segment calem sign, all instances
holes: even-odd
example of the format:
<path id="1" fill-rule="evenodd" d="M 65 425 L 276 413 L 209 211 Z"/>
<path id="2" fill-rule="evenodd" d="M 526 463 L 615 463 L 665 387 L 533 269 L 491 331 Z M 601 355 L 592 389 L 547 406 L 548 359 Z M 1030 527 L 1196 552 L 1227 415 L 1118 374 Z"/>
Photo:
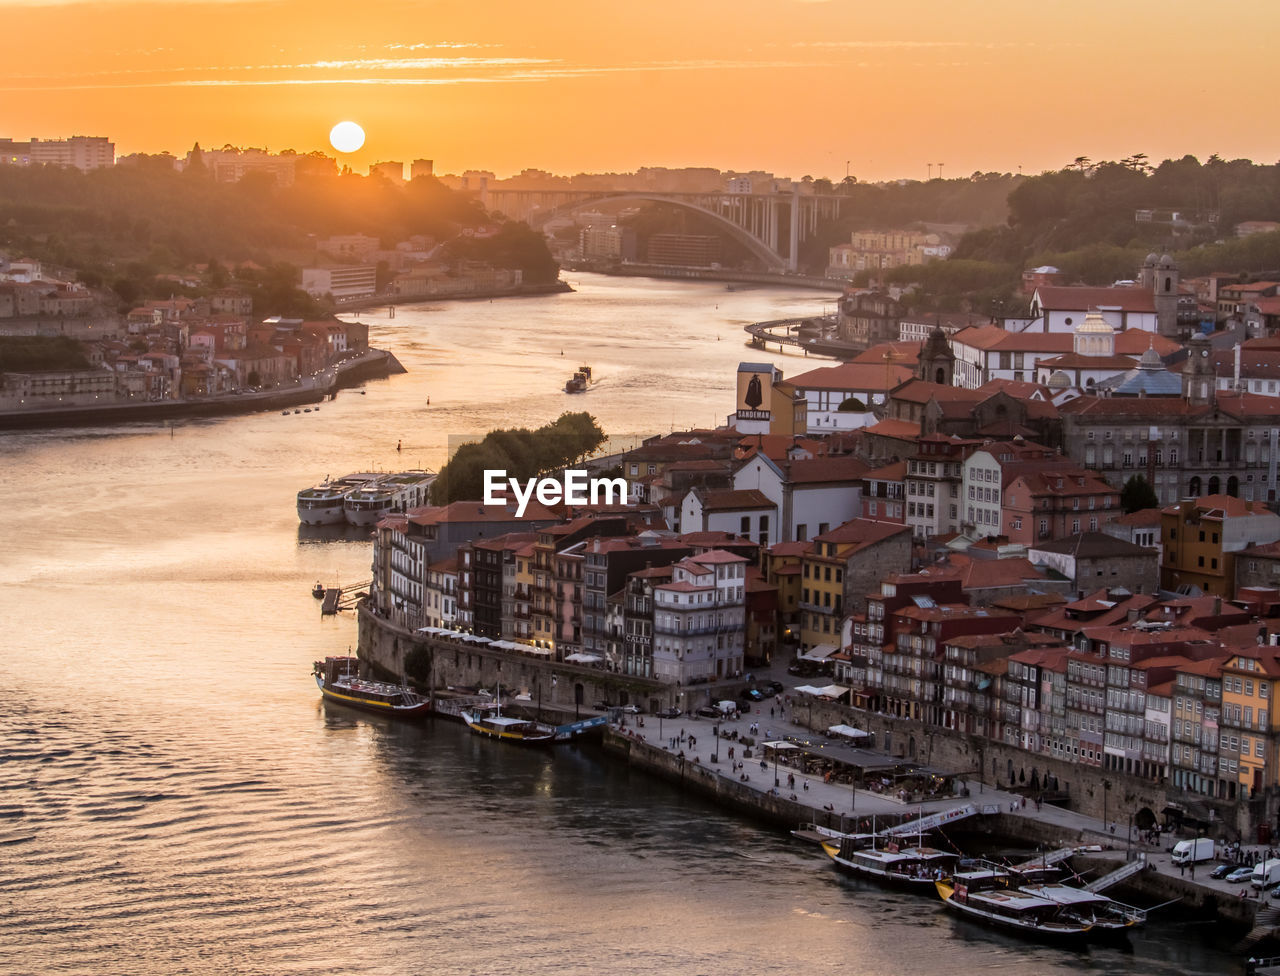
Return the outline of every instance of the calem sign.
<path id="1" fill-rule="evenodd" d="M 514 496 L 517 503 L 515 518 L 522 518 L 529 502 L 534 496 L 543 506 L 564 503 L 569 505 L 626 504 L 629 496 L 629 486 L 624 478 L 592 478 L 584 469 L 569 469 L 564 471 L 561 478 L 530 478 L 523 482 L 507 476 L 506 469 L 486 469 L 484 473 L 484 504 L 489 505 L 501 505 L 506 502 L 508 490 Z"/>

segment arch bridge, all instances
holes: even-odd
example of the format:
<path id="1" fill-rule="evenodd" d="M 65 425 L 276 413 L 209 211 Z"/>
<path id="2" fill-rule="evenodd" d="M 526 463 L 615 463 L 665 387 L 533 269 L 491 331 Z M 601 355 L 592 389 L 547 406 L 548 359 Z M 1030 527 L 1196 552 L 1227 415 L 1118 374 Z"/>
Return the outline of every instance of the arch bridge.
<path id="1" fill-rule="evenodd" d="M 791 192 L 752 194 L 716 192 L 688 193 L 631 190 L 597 191 L 485 189 L 480 194 L 485 207 L 540 229 L 550 220 L 595 206 L 634 201 L 664 203 L 704 216 L 735 240 L 742 244 L 770 270 L 798 271 L 799 245 L 817 230 L 820 221 L 839 217 L 841 204 L 848 198 L 834 195 L 801 194 L 798 189 Z M 786 248 L 781 247 L 781 233 L 785 221 L 787 229 Z"/>

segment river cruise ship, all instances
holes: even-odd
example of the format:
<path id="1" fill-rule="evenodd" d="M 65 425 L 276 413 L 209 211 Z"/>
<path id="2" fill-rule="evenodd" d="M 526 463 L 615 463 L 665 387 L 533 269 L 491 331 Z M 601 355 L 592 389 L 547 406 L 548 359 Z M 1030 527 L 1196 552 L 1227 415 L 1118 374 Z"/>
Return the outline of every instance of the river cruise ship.
<path id="1" fill-rule="evenodd" d="M 360 486 L 345 495 L 343 499 L 343 510 L 346 521 L 356 526 L 371 526 L 389 512 L 401 512 L 428 504 L 430 487 L 436 477 L 436 473 L 426 470 L 412 470 L 405 472 L 383 475 L 370 482 Z"/>
<path id="2" fill-rule="evenodd" d="M 379 475 L 372 473 L 354 473 L 337 479 L 327 480 L 318 485 L 297 492 L 297 511 L 300 522 L 305 525 L 328 525 L 345 523 L 344 499 L 353 491 L 378 479 Z"/>
<path id="3" fill-rule="evenodd" d="M 363 679 L 358 676 L 358 659 L 350 656 L 324 658 L 313 665 L 313 674 L 324 699 L 379 714 L 403 718 L 416 718 L 424 716 L 430 711 L 431 704 L 429 699 L 406 687 L 385 682 Z"/>

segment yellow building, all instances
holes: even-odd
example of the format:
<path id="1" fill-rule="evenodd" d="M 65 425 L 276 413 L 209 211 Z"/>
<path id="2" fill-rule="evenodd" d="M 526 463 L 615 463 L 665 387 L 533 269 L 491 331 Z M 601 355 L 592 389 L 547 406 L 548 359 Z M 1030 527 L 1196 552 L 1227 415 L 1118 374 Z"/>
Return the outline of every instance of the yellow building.
<path id="1" fill-rule="evenodd" d="M 1275 749 L 1276 716 L 1273 704 L 1280 679 L 1280 663 L 1275 646 L 1260 646 L 1256 649 L 1240 653 L 1228 659 L 1222 670 L 1222 711 L 1219 735 L 1219 767 L 1222 778 L 1238 784 L 1240 798 L 1251 796 L 1263 789 L 1280 784 L 1280 772 L 1277 768 Z"/>
<path id="2" fill-rule="evenodd" d="M 1203 593 L 1231 599 L 1235 591 L 1235 553 L 1243 548 L 1280 539 L 1280 517 L 1269 511 L 1264 503 L 1218 494 L 1189 499 L 1163 509 L 1161 513 L 1161 587 L 1170 591 L 1186 585 L 1198 587 Z"/>
<path id="3" fill-rule="evenodd" d="M 803 557 L 800 578 L 801 644 L 807 650 L 822 645 L 839 646 L 844 607 L 844 580 L 845 562 L 842 545 L 829 537 L 831 533 L 815 537 L 813 549 Z"/>
<path id="4" fill-rule="evenodd" d="M 812 549 L 812 542 L 786 542 L 776 544 L 763 552 L 763 568 L 766 581 L 778 588 L 777 602 L 780 640 L 786 642 L 799 640 L 799 608 L 801 593 L 800 584 L 803 556 Z"/>

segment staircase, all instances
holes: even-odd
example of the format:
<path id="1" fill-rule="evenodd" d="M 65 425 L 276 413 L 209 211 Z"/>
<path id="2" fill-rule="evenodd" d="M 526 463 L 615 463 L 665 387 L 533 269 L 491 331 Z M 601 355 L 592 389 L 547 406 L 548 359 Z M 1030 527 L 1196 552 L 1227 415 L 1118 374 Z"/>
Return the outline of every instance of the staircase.
<path id="1" fill-rule="evenodd" d="M 1085 886 L 1086 890 L 1097 893 L 1115 885 L 1145 870 L 1148 866 L 1144 856 L 1140 855 L 1137 859 L 1128 862 L 1120 867 L 1101 877 L 1096 879 Z"/>

